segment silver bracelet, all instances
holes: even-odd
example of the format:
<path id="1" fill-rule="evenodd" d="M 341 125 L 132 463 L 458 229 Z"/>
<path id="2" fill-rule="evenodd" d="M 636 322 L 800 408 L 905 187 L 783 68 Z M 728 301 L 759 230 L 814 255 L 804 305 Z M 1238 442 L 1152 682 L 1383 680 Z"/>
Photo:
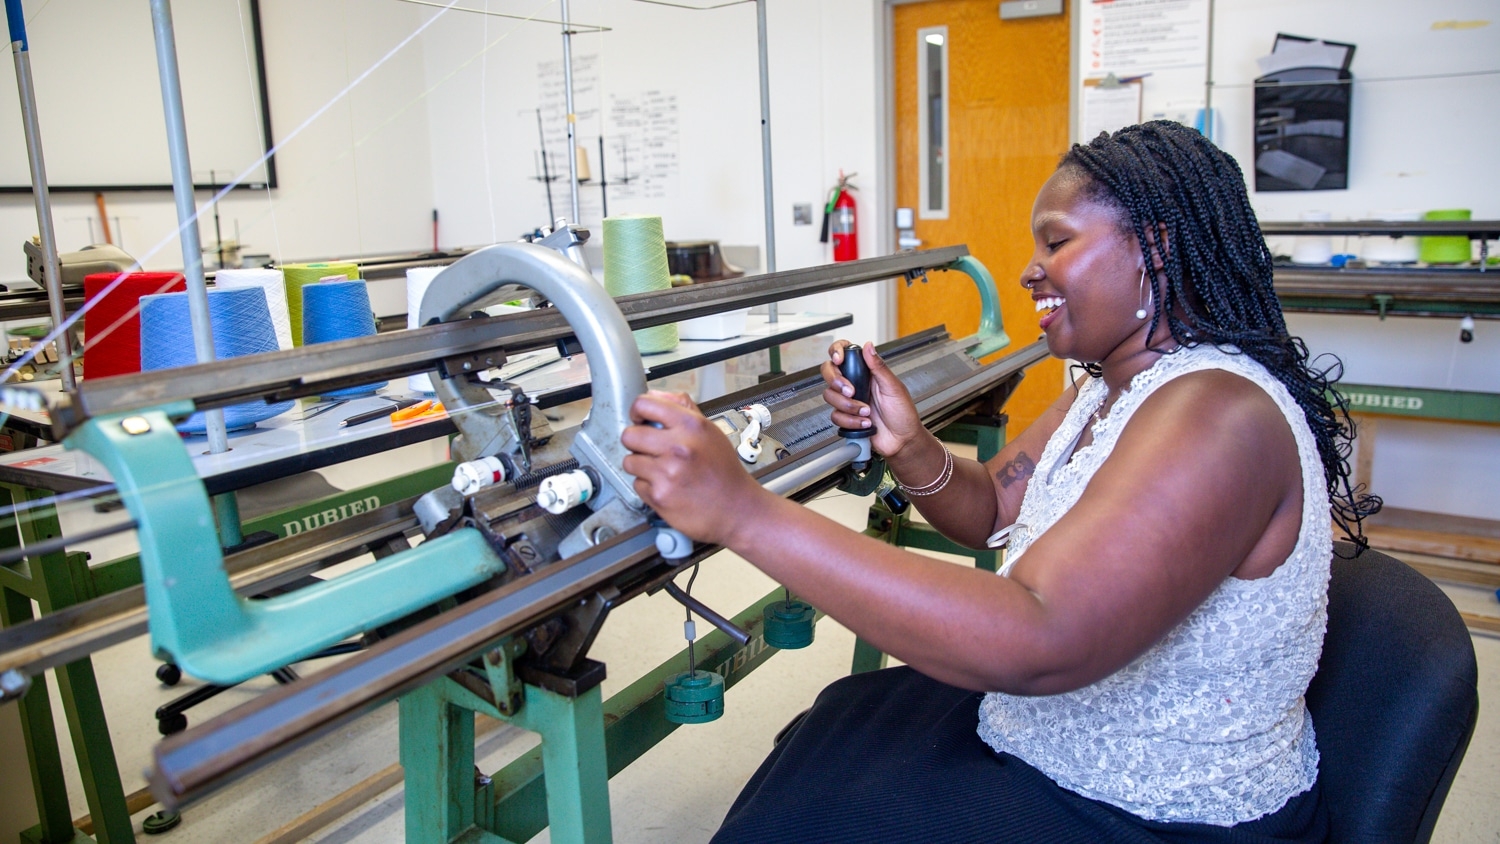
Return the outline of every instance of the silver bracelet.
<path id="1" fill-rule="evenodd" d="M 930 483 L 919 487 L 908 487 L 897 478 L 896 482 L 899 489 L 907 495 L 922 497 L 933 495 L 941 491 L 946 486 L 953 476 L 954 464 L 954 459 L 950 451 L 944 446 L 945 461 L 944 466 L 937 479 Z"/>

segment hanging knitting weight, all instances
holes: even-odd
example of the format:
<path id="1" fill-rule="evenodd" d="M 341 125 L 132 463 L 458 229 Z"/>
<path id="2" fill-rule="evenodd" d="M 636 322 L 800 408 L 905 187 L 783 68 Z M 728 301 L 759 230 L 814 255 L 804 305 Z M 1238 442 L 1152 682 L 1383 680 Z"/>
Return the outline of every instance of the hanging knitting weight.
<path id="1" fill-rule="evenodd" d="M 767 645 L 784 650 L 805 648 L 812 644 L 815 633 L 816 610 L 804 602 L 791 599 L 768 604 L 763 611 L 763 637 Z"/>

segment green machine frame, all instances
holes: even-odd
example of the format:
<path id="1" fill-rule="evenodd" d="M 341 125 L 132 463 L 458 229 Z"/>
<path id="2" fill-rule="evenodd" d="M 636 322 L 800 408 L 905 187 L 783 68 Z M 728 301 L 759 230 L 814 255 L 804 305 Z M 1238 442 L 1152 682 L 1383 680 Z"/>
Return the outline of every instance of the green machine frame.
<path id="1" fill-rule="evenodd" d="M 46 675 L 35 676 L 31 690 L 17 702 L 39 818 L 39 824 L 23 832 L 22 840 L 31 844 L 61 844 L 72 841 L 127 842 L 135 840 L 130 816 L 139 799 L 124 792 L 91 659 L 84 658 L 55 669 L 65 721 L 70 732 L 93 829 L 92 837 L 74 827 Z M 139 585 L 142 581 L 139 556 L 131 555 L 92 566 L 83 552 L 55 551 L 0 567 L 0 624 L 10 627 L 33 619 L 32 600 L 45 615 L 106 594 Z M 264 531 L 285 537 L 288 524 L 298 524 L 332 510 L 371 502 L 389 503 L 415 497 L 451 479 L 454 464 L 446 463 L 252 519 L 242 525 L 246 535 Z M 0 505 L 33 505 L 0 524 L 0 546 L 33 545 L 62 536 L 59 516 L 48 491 L 0 483 Z"/>

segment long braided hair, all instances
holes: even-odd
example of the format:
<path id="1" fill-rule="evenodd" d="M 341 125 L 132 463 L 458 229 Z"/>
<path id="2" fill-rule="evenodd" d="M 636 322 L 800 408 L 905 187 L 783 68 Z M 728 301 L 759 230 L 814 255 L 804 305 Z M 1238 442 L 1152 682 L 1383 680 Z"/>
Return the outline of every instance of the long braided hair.
<path id="1" fill-rule="evenodd" d="M 1199 132 L 1172 121 L 1154 121 L 1099 136 L 1086 145 L 1075 144 L 1063 158 L 1058 169 L 1072 168 L 1086 177 L 1085 194 L 1121 211 L 1122 229 L 1133 230 L 1149 268 L 1154 312 L 1148 338 L 1164 318 L 1172 336 L 1183 347 L 1201 343 L 1234 347 L 1261 364 L 1286 387 L 1304 413 L 1322 459 L 1334 519 L 1360 552 L 1366 546 L 1361 521 L 1381 508 L 1381 499 L 1351 484 L 1349 460 L 1354 429 L 1346 400 L 1332 386 L 1343 374 L 1337 358 L 1321 369 L 1311 362 L 1305 342 L 1289 334 L 1272 282 L 1272 257 L 1251 208 L 1240 166 Z"/>

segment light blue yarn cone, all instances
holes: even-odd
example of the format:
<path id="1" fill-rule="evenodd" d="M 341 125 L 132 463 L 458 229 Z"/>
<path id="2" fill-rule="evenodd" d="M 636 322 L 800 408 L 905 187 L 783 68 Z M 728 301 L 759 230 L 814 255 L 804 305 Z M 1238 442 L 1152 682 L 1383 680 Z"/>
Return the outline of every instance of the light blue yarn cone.
<path id="1" fill-rule="evenodd" d="M 208 290 L 208 302 L 216 359 L 224 359 L 278 350 L 278 343 L 264 292 L 258 288 Z M 140 299 L 141 360 L 143 372 L 197 364 L 186 292 L 145 296 Z M 226 428 L 231 430 L 245 429 L 289 410 L 295 403 L 288 401 L 272 404 L 256 402 L 224 407 Z M 196 413 L 175 427 L 182 433 L 201 434 L 207 429 L 204 413 Z"/>
<path id="2" fill-rule="evenodd" d="M 304 345 L 369 336 L 376 333 L 376 326 L 366 284 L 363 280 L 342 280 L 309 284 L 302 288 L 302 336 Z M 330 391 L 322 394 L 324 398 L 342 398 L 373 394 L 388 383 L 383 382 Z"/>

